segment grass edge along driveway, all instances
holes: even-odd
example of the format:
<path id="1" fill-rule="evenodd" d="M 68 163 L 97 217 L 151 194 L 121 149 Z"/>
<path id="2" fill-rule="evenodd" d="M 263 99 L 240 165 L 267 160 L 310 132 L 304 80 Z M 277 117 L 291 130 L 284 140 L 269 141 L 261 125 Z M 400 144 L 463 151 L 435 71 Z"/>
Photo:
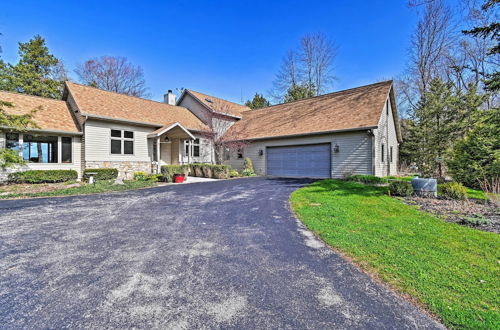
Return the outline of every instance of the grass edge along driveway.
<path id="1" fill-rule="evenodd" d="M 307 227 L 318 235 L 329 245 L 351 257 L 360 267 L 385 281 L 402 293 L 413 297 L 430 311 L 439 317 L 446 326 L 453 328 L 498 328 L 500 321 L 499 304 L 499 291 L 500 265 L 498 260 L 500 243 L 498 234 L 481 231 L 446 222 L 386 194 L 388 188 L 372 186 L 337 180 L 323 180 L 292 192 L 291 199 L 292 207 L 299 218 Z"/>

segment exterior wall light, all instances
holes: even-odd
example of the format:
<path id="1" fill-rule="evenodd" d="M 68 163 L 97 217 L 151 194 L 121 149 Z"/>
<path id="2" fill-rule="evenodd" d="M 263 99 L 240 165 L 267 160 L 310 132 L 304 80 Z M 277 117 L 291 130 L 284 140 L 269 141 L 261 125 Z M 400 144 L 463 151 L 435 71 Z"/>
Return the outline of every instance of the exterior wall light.
<path id="1" fill-rule="evenodd" d="M 258 156 L 263 156 L 264 153 L 262 149 L 260 149 L 258 154 L 260 155 Z"/>
<path id="2" fill-rule="evenodd" d="M 334 148 L 334 152 L 337 153 L 341 150 L 340 149 L 339 145 L 336 144 Z"/>

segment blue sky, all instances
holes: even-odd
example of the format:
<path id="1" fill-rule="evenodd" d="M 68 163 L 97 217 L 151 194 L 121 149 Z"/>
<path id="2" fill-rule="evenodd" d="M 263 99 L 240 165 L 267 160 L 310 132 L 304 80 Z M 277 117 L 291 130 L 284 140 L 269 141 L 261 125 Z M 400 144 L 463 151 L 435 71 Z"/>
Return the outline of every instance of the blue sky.
<path id="1" fill-rule="evenodd" d="M 36 33 L 45 38 L 51 52 L 62 60 L 73 76 L 75 66 L 89 58 L 104 55 L 125 56 L 133 63 L 143 67 L 148 88 L 152 99 L 161 100 L 166 90 L 185 87 L 238 102 L 252 97 L 255 92 L 267 93 L 271 89 L 274 76 L 287 49 L 295 48 L 301 35 L 319 31 L 332 38 L 339 48 L 335 64 L 335 73 L 338 78 L 332 90 L 349 88 L 397 76 L 404 67 L 409 37 L 416 21 L 415 13 L 404 0 L 348 1 L 130 1 L 16 1 L 2 0 L 0 15 L 0 44 L 3 49 L 2 57 L 8 61 L 17 61 L 17 42 L 29 40 Z"/>

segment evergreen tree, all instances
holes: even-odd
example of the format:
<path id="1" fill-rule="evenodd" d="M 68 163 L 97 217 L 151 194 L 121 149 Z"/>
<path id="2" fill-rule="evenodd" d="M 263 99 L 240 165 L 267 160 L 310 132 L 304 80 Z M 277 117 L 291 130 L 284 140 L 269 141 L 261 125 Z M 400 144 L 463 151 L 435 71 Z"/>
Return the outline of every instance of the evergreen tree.
<path id="1" fill-rule="evenodd" d="M 447 163 L 450 173 L 455 180 L 462 183 L 467 186 L 475 188 L 480 188 L 480 181 L 486 180 L 492 183 L 500 178 L 500 109 L 493 109 L 489 110 L 480 110 L 480 118 L 475 124 L 471 131 L 461 140 L 455 145 L 451 153 L 451 158 Z"/>
<path id="2" fill-rule="evenodd" d="M 53 98 L 61 98 L 63 86 L 63 82 L 53 79 L 54 74 L 57 74 L 61 69 L 60 61 L 53 55 L 49 51 L 42 36 L 37 35 L 32 39 L 25 43 L 19 43 L 19 54 L 20 58 L 18 63 L 14 65 L 10 64 L 0 64 L 0 89 L 32 95 Z"/>
<path id="3" fill-rule="evenodd" d="M 295 101 L 311 97 L 315 96 L 314 95 L 314 90 L 310 88 L 307 84 L 295 84 L 290 87 L 287 91 L 286 95 L 284 97 L 284 102 L 286 103 Z"/>
<path id="4" fill-rule="evenodd" d="M 255 94 L 252 100 L 249 100 L 244 104 L 253 110 L 256 109 L 258 109 L 266 107 L 270 105 L 270 103 L 262 94 L 256 93 Z"/>
<path id="5" fill-rule="evenodd" d="M 470 30 L 463 31 L 463 33 L 471 35 L 485 39 L 489 38 L 497 42 L 488 52 L 488 55 L 496 57 L 500 54 L 500 23 L 497 21 L 495 21 L 483 26 L 479 26 L 475 27 Z M 486 75 L 485 84 L 485 89 L 492 92 L 500 91 L 500 72 L 497 70 L 491 74 Z M 482 11 L 495 11 L 500 4 L 500 0 L 487 0 L 482 7 Z"/>
<path id="6" fill-rule="evenodd" d="M 453 135 L 456 134 L 455 128 L 457 113 L 454 106 L 455 98 L 452 92 L 452 85 L 435 78 L 430 84 L 429 91 L 424 94 L 415 111 L 412 118 L 414 125 L 409 131 L 410 139 L 417 142 L 418 146 L 414 157 L 421 172 L 425 175 L 436 175 L 439 177 L 444 177 L 444 157 L 454 141 Z M 403 147 L 403 152 L 407 151 Z"/>

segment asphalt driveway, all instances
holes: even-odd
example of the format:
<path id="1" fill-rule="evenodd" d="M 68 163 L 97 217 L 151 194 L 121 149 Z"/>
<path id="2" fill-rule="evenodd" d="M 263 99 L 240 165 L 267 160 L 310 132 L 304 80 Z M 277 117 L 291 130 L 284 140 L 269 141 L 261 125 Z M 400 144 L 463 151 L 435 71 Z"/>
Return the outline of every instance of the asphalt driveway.
<path id="1" fill-rule="evenodd" d="M 2 328 L 249 328 L 330 328 L 437 328 L 442 327 L 412 305 L 370 279 L 321 243 L 295 219 L 289 209 L 288 200 L 290 193 L 307 182 L 303 180 L 252 178 L 164 187 L 109 194 L 32 200 L 0 201 L 0 323 Z"/>

